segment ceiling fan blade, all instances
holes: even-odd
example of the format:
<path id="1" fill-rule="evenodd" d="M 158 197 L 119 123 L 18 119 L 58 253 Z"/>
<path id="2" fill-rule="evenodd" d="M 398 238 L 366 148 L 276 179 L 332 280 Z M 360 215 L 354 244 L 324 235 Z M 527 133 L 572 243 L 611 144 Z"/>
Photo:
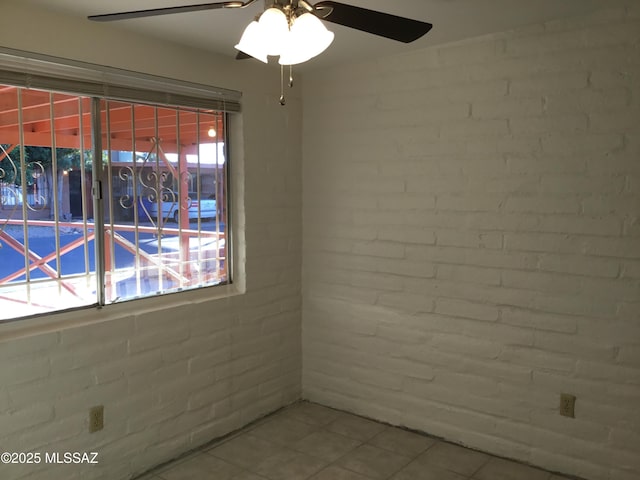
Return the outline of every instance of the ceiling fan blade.
<path id="1" fill-rule="evenodd" d="M 244 8 L 257 0 L 249 0 L 245 2 L 241 1 L 230 1 L 214 3 L 208 3 L 180 6 L 160 8 L 105 14 L 88 16 L 87 18 L 93 21 L 104 22 L 156 16 L 171 14 L 192 12 L 228 8 Z"/>
<path id="2" fill-rule="evenodd" d="M 384 37 L 406 43 L 414 41 L 426 34 L 432 28 L 432 24 L 416 20 L 354 6 L 331 1 L 321 1 L 314 5 L 313 13 L 323 20 Z"/>

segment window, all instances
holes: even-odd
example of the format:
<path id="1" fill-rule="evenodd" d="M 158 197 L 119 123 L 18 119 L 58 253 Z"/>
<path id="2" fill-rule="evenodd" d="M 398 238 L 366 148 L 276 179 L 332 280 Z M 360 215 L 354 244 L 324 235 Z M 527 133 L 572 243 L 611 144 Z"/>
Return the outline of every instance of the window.
<path id="1" fill-rule="evenodd" d="M 185 106 L 147 101 L 154 95 L 133 89 L 115 99 L 107 96 L 82 95 L 82 83 L 79 94 L 62 93 L 52 88 L 26 88 L 17 82 L 0 86 L 0 321 L 83 306 L 108 304 L 141 297 L 230 283 L 228 223 L 228 200 L 227 115 L 224 102 L 213 105 L 224 108 L 205 108 L 211 101 L 203 100 L 204 108 L 197 108 L 198 98 L 184 97 Z M 0 71 L 0 78 L 16 75 Z M 143 96 L 145 101 L 135 101 L 135 96 Z"/>

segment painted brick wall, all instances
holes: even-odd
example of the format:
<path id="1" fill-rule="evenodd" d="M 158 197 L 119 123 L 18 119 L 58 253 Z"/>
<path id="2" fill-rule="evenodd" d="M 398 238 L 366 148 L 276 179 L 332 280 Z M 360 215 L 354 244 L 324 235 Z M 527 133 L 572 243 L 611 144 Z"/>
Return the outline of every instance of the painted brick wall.
<path id="1" fill-rule="evenodd" d="M 640 8 L 605 10 L 588 17 L 557 21 L 508 33 L 315 73 L 305 83 L 303 152 L 303 396 L 311 400 L 436 435 L 489 452 L 593 480 L 638 480 L 640 463 Z M 558 415 L 560 392 L 577 395 L 575 420 Z"/>
<path id="2" fill-rule="evenodd" d="M 299 92 L 294 92 L 286 109 L 279 106 L 279 71 L 247 62 L 237 62 L 91 23 L 24 8 L 18 4 L 2 6 L 4 16 L 11 19 L 0 32 L 0 45 L 242 90 L 243 114 L 232 121 L 232 172 L 236 258 L 238 294 L 228 298 L 218 296 L 220 290 L 211 289 L 143 300 L 96 310 L 47 317 L 45 322 L 23 321 L 13 325 L 0 325 L 0 451 L 37 452 L 98 451 L 99 465 L 0 465 L 0 480 L 126 479 L 231 431 L 300 397 L 301 239 L 301 165 Z M 88 409 L 97 403 L 105 405 L 105 429 L 88 435 Z M 29 28 L 29 35 L 21 35 L 22 28 Z"/>

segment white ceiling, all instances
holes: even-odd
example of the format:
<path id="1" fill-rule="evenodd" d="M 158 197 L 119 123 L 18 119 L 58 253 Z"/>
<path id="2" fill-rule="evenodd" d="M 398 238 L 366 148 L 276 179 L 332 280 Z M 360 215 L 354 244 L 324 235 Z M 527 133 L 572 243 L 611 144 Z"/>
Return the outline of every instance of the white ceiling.
<path id="1" fill-rule="evenodd" d="M 332 24 L 326 24 L 337 36 L 328 51 L 305 65 L 306 70 L 337 64 L 459 40 L 485 34 L 504 31 L 557 18 L 582 14 L 600 8 L 633 0 L 521 0 L 339 0 L 344 3 L 430 22 L 435 26 L 426 36 L 408 45 Z M 114 22 L 110 24 L 115 28 L 126 29 L 234 57 L 236 53 L 234 48 L 245 26 L 264 9 L 263 2 L 259 1 L 245 9 L 214 10 L 194 13 L 186 13 Z M 88 15 L 201 3 L 207 0 L 87 0 L 15 0 L 24 6 L 47 9 L 78 17 L 85 22 Z"/>

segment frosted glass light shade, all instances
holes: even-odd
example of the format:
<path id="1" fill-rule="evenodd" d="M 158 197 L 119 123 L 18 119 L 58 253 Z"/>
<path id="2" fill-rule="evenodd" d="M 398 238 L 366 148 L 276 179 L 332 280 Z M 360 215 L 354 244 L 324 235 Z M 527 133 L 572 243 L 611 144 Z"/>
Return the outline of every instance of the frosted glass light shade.
<path id="1" fill-rule="evenodd" d="M 328 31 L 321 21 L 314 15 L 310 13 L 306 13 L 296 18 L 291 27 L 287 41 L 283 50 L 280 54 L 279 64 L 284 65 L 293 65 L 305 62 L 326 50 L 330 45 L 334 38 L 333 32 Z"/>
<path id="2" fill-rule="evenodd" d="M 239 43 L 234 47 L 237 49 L 265 63 L 268 63 L 267 52 L 263 39 L 262 29 L 259 23 L 253 20 L 246 28 Z"/>
<path id="3" fill-rule="evenodd" d="M 261 41 L 264 45 L 267 55 L 271 55 L 275 56 L 280 55 L 283 48 L 287 41 L 289 32 L 289 26 L 287 18 L 284 12 L 277 8 L 268 8 L 261 16 L 259 20 L 262 36 Z"/>

